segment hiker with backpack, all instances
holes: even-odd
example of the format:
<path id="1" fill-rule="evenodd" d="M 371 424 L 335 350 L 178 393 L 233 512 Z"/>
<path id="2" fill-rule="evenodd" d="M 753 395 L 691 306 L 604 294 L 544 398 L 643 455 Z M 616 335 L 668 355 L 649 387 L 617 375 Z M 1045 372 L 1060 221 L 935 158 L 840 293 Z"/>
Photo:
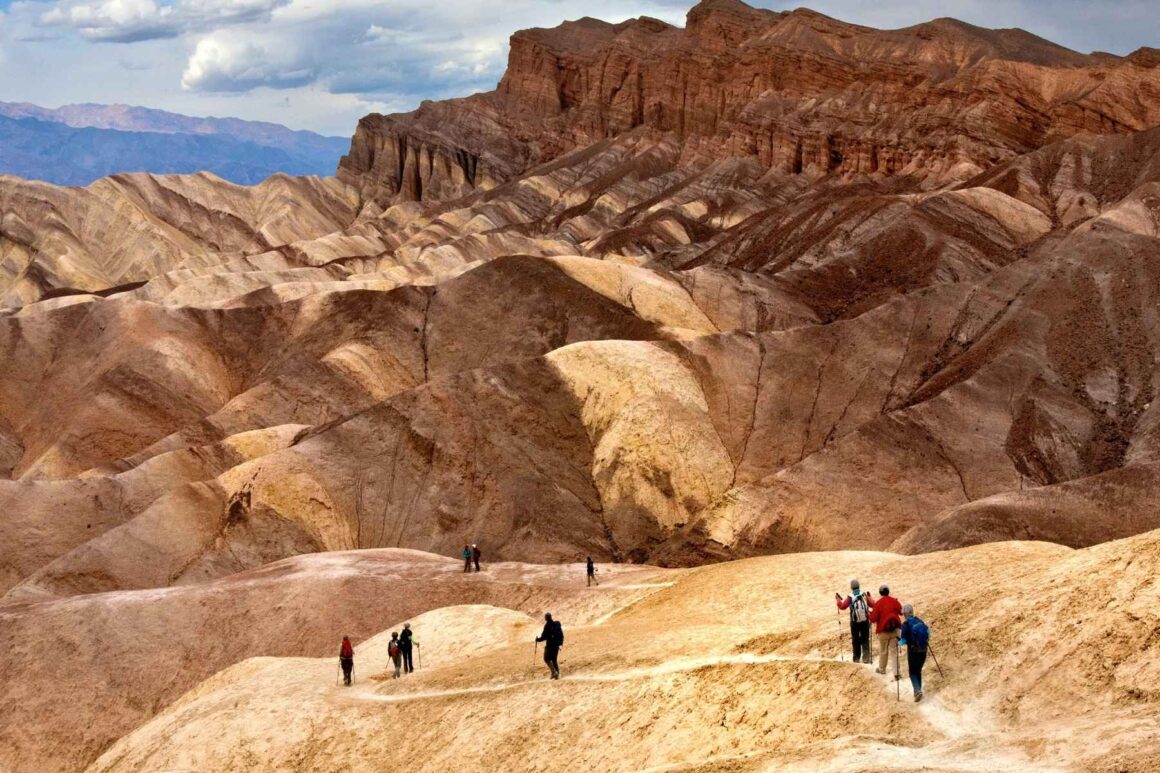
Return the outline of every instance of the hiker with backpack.
<path id="1" fill-rule="evenodd" d="M 836 604 L 839 610 L 850 610 L 850 630 L 853 653 L 853 662 L 871 664 L 870 627 L 870 615 L 873 602 L 871 594 L 861 592 L 859 580 L 855 579 L 850 581 L 851 594 L 844 599 L 839 593 L 835 593 Z"/>
<path id="2" fill-rule="evenodd" d="M 896 644 L 901 623 L 902 608 L 898 601 L 890 595 L 889 586 L 883 585 L 879 588 L 880 598 L 870 602 L 871 611 L 869 619 L 874 625 L 879 647 L 879 662 L 875 672 L 886 675 L 890 659 L 893 659 L 895 676 L 900 679 L 897 648 Z"/>
<path id="3" fill-rule="evenodd" d="M 588 584 L 587 587 L 590 587 L 594 584 L 599 585 L 599 584 L 595 577 L 596 569 L 592 558 L 588 555 L 587 560 L 587 580 Z"/>
<path id="4" fill-rule="evenodd" d="M 352 678 L 354 650 L 350 640 L 348 636 L 344 636 L 340 647 L 339 660 L 343 676 L 343 684 L 349 687 L 352 683 Z"/>
<path id="5" fill-rule="evenodd" d="M 474 562 L 474 567 L 476 572 L 481 571 L 480 565 L 481 551 L 476 544 L 471 544 L 471 550 L 472 558 Z"/>
<path id="6" fill-rule="evenodd" d="M 914 699 L 916 703 L 923 699 L 922 678 L 922 670 L 926 659 L 929 643 L 930 630 L 925 622 L 915 614 L 911 604 L 907 604 L 902 607 L 902 614 L 905 619 L 900 630 L 899 646 L 906 646 L 908 671 L 914 694 Z"/>
<path id="7" fill-rule="evenodd" d="M 564 643 L 564 634 L 560 623 L 554 620 L 549 612 L 545 617 L 545 625 L 540 636 L 536 638 L 536 642 L 545 642 L 544 661 L 551 671 L 551 680 L 558 680 L 560 676 L 557 660 L 560 648 Z"/>
<path id="8" fill-rule="evenodd" d="M 472 570 L 472 551 L 468 544 L 465 544 L 461 554 L 464 561 L 464 573 L 470 573 Z"/>
<path id="9" fill-rule="evenodd" d="M 418 642 L 414 640 L 413 634 L 409 623 L 405 623 L 403 631 L 399 639 L 399 647 L 402 660 L 404 673 L 410 674 L 414 672 L 413 663 L 413 647 L 419 647 Z"/>
<path id="10" fill-rule="evenodd" d="M 400 678 L 402 665 L 401 646 L 398 632 L 392 632 L 390 641 L 388 645 L 388 654 L 390 659 L 394 666 L 394 678 Z"/>

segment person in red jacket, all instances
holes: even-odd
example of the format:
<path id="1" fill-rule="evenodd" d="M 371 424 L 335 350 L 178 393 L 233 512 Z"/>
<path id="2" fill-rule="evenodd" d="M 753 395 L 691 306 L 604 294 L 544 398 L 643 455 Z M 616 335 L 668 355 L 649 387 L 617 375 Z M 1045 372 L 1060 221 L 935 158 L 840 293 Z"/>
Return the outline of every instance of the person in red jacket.
<path id="1" fill-rule="evenodd" d="M 344 636 L 340 648 L 339 658 L 342 671 L 344 684 L 349 687 L 352 682 L 352 677 L 354 650 L 352 645 L 348 636 Z"/>
<path id="2" fill-rule="evenodd" d="M 888 586 L 884 585 L 879 588 L 880 597 L 871 604 L 870 620 L 875 626 L 879 652 L 877 673 L 886 674 L 890 659 L 893 661 L 895 676 L 899 679 L 898 658 L 896 643 L 901 625 L 901 614 L 902 608 L 897 599 L 891 596 Z"/>

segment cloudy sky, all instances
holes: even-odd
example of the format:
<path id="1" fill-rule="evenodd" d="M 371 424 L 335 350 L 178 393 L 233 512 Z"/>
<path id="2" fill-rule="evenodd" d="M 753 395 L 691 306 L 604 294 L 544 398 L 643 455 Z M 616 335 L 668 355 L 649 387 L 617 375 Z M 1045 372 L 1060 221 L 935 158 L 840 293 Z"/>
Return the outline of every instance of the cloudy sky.
<path id="1" fill-rule="evenodd" d="M 520 27 L 553 26 L 563 20 L 588 15 L 615 21 L 644 14 L 680 24 L 693 0 L 0 0 L 0 101 L 26 101 L 52 107 L 75 102 L 130 103 L 196 115 L 226 115 L 265 120 L 337 135 L 349 135 L 361 114 L 412 109 L 422 99 L 460 95 L 494 87 L 504 68 L 508 35 Z M 781 9 L 805 5 L 838 18 L 883 28 L 900 27 L 947 15 L 989 27 L 1021 27 L 1073 48 L 1127 53 L 1143 45 L 1160 46 L 1160 0 L 799 0 L 795 2 L 760 1 L 752 4 Z"/>

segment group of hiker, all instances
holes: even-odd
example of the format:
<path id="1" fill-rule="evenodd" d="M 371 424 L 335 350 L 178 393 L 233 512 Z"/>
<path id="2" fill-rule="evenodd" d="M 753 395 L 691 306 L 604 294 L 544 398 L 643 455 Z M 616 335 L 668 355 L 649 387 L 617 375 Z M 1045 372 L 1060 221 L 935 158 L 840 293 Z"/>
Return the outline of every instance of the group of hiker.
<path id="1" fill-rule="evenodd" d="M 482 553 L 477 544 L 465 544 L 461 553 L 464 563 L 464 573 L 471 573 L 474 564 L 474 572 L 481 572 L 480 560 Z"/>
<path id="2" fill-rule="evenodd" d="M 469 544 L 465 543 L 461 552 L 461 556 L 463 560 L 463 573 L 481 572 L 480 560 L 482 553 L 477 544 Z M 596 578 L 597 569 L 591 556 L 587 556 L 586 561 L 587 586 L 600 585 Z"/>
<path id="3" fill-rule="evenodd" d="M 393 631 L 388 646 L 388 656 L 394 667 L 394 678 L 400 678 L 402 674 L 414 673 L 414 653 L 419 649 L 419 641 L 414 638 L 410 623 L 405 623 L 401 634 Z M 343 685 L 351 686 L 354 669 L 354 649 L 349 637 L 344 635 L 340 647 L 339 658 L 343 679 Z"/>
<path id="4" fill-rule="evenodd" d="M 405 623 L 402 633 L 392 632 L 388 647 L 388 655 L 394 667 L 394 678 L 399 678 L 404 674 L 414 673 L 413 654 L 419 647 L 419 642 L 414 638 L 410 623 Z M 558 660 L 559 651 L 564 643 L 563 626 L 548 613 L 545 617 L 545 624 L 540 636 L 535 639 L 536 646 L 541 642 L 545 642 L 543 659 L 550 672 L 550 679 L 560 679 Z M 354 670 L 354 658 L 355 652 L 349 636 L 343 636 L 339 653 L 339 662 L 342 673 L 342 681 L 345 686 L 352 685 Z"/>
<path id="5" fill-rule="evenodd" d="M 908 672 L 916 703 L 923 699 L 922 672 L 929 648 L 930 630 L 926 623 L 916 615 L 911 604 L 901 605 L 895 597 L 891 596 L 889 587 L 883 584 L 879 589 L 879 597 L 876 601 L 868 591 L 863 592 L 858 579 L 850 581 L 850 594 L 843 598 L 840 593 L 834 593 L 838 610 L 850 610 L 850 633 L 854 663 L 872 664 L 873 645 L 869 629 L 873 625 L 878 648 L 878 664 L 876 670 L 877 674 L 887 674 L 888 665 L 893 662 L 895 679 L 900 680 L 899 649 L 906 646 Z"/>
<path id="6" fill-rule="evenodd" d="M 850 637 L 854 663 L 871 664 L 875 647 L 871 635 L 871 625 L 877 643 L 878 657 L 876 672 L 885 675 L 892 663 L 895 680 L 900 680 L 900 648 L 905 646 L 909 678 L 912 685 L 915 703 L 923 699 L 922 673 L 930 646 L 930 628 L 916 613 L 911 604 L 902 604 L 891 594 L 888 585 L 880 586 L 878 599 L 861 589 L 859 580 L 852 579 L 847 597 L 835 592 L 835 601 L 839 610 L 849 612 Z M 395 678 L 414 672 L 413 654 L 419 647 L 409 624 L 405 622 L 402 633 L 392 632 L 387 654 L 393 664 Z M 543 661 L 547 665 L 552 681 L 561 678 L 558 660 L 560 649 L 564 643 L 563 626 L 549 613 L 544 616 L 545 623 L 540 635 L 535 638 L 536 648 L 542 642 L 544 646 Z M 348 636 L 344 636 L 339 650 L 339 660 L 345 685 L 351 685 L 354 671 L 354 649 Z M 480 551 L 476 545 L 464 545 L 464 572 L 479 571 Z M 589 555 L 586 561 L 588 585 L 596 584 L 596 566 Z"/>

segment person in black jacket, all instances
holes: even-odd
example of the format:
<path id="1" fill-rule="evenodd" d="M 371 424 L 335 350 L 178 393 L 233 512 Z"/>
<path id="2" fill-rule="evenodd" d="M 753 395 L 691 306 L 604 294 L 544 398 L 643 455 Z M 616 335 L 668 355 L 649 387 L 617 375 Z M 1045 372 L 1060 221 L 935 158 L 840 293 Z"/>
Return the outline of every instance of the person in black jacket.
<path id="1" fill-rule="evenodd" d="M 405 623 L 403 631 L 399 638 L 399 647 L 403 662 L 404 669 L 404 673 L 413 673 L 413 647 L 418 645 L 413 642 L 413 635 L 409 623 Z"/>
<path id="2" fill-rule="evenodd" d="M 559 679 L 560 674 L 557 662 L 560 647 L 564 644 L 564 636 L 561 624 L 553 619 L 549 612 L 545 617 L 545 625 L 541 634 L 535 641 L 540 642 L 545 641 L 544 660 L 551 672 L 551 680 Z"/>
<path id="3" fill-rule="evenodd" d="M 592 558 L 588 555 L 587 560 L 587 575 L 588 587 L 594 584 L 599 585 L 599 584 L 595 577 L 596 569 Z"/>

